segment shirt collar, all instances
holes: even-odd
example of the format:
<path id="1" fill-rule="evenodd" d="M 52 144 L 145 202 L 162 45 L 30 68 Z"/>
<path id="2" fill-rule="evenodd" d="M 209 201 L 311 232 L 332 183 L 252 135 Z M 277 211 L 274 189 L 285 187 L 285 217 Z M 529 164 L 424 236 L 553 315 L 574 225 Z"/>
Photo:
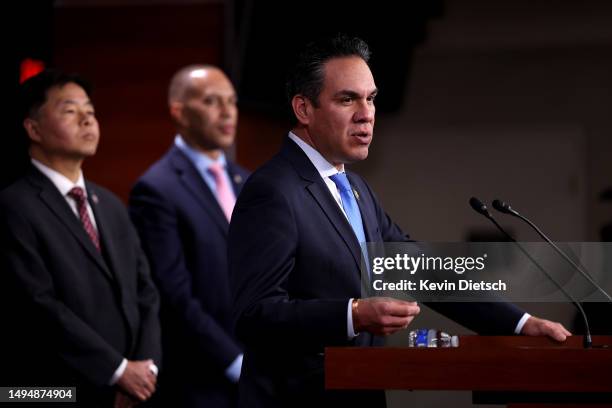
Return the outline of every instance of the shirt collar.
<path id="1" fill-rule="evenodd" d="M 333 165 L 328 161 L 315 149 L 295 134 L 293 132 L 289 132 L 288 136 L 292 140 L 301 148 L 315 167 L 323 179 L 324 179 L 340 172 L 344 172 L 344 165 L 342 165 L 342 170 L 340 171 Z"/>
<path id="2" fill-rule="evenodd" d="M 214 160 L 207 155 L 201 152 L 194 149 L 187 144 L 180 134 L 177 134 L 174 141 L 175 145 L 183 152 L 184 152 L 200 172 L 206 172 L 212 163 L 216 163 L 221 164 L 222 168 L 226 169 L 227 163 L 226 157 L 223 151 L 221 153 L 218 159 Z"/>
<path id="3" fill-rule="evenodd" d="M 87 190 L 85 186 L 83 172 L 81 171 L 79 172 L 79 176 L 75 184 L 69 179 L 60 173 L 53 169 L 45 165 L 39 161 L 31 157 L 32 164 L 46 176 L 55 186 L 60 192 L 62 196 L 66 196 L 71 189 L 75 187 L 79 187 L 83 189 L 85 193 L 85 196 L 87 196 Z"/>

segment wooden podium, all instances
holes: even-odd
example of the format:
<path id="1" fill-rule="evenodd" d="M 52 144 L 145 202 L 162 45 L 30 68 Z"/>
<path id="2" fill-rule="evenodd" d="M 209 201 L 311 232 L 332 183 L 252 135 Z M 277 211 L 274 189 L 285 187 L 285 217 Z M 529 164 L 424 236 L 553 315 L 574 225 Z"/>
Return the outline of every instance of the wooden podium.
<path id="1" fill-rule="evenodd" d="M 327 348 L 325 352 L 325 383 L 327 389 L 382 389 L 491 391 L 608 393 L 612 392 L 612 336 L 593 336 L 593 349 L 582 349 L 582 336 L 573 336 L 563 343 L 557 343 L 545 337 L 505 336 L 461 336 L 459 348 L 399 348 L 395 347 L 359 348 Z"/>

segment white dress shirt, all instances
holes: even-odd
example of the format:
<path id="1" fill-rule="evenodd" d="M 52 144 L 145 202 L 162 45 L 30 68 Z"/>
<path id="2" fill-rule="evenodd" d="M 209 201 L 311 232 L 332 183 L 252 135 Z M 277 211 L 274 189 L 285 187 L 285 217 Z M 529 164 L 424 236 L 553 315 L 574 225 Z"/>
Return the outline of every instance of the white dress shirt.
<path id="1" fill-rule="evenodd" d="M 69 179 L 60 173 L 43 164 L 39 161 L 32 158 L 31 160 L 32 164 L 46 176 L 53 183 L 60 193 L 65 199 L 74 213 L 76 217 L 80 220 L 79 214 L 76 201 L 70 196 L 67 194 L 75 187 L 79 187 L 83 189 L 86 198 L 89 196 L 85 185 L 82 171 L 80 171 L 79 176 L 76 182 L 73 182 Z M 86 201 L 87 211 L 90 219 L 96 231 L 98 230 L 93 211 L 87 199 Z"/>

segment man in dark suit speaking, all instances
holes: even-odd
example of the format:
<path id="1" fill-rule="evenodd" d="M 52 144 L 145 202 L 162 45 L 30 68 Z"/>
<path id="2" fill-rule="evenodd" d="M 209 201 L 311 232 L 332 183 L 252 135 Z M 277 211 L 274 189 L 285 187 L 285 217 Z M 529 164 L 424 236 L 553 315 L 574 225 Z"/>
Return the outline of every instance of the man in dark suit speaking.
<path id="1" fill-rule="evenodd" d="M 223 150 L 231 147 L 235 138 L 238 112 L 236 93 L 230 81 L 220 69 L 209 65 L 190 65 L 179 70 L 171 80 L 168 97 L 169 111 L 178 131 L 170 150 L 138 180 L 130 195 L 130 213 L 139 232 L 162 297 L 161 315 L 162 319 L 165 368 L 160 380 L 160 395 L 162 406 L 201 407 L 230 407 L 235 405 L 242 360 L 242 347 L 235 338 L 231 326 L 231 300 L 228 277 L 226 240 L 229 223 L 235 200 L 247 176 L 247 171 L 226 158 Z"/>
<path id="2" fill-rule="evenodd" d="M 385 405 L 384 393 L 376 391 L 369 392 L 323 391 L 323 352 L 325 345 L 364 346 L 379 344 L 376 335 L 386 335 L 407 327 L 419 310 L 418 304 L 385 298 L 356 299 L 360 296 L 360 262 L 363 242 L 396 242 L 408 239 L 385 213 L 366 182 L 356 174 L 345 171 L 345 164 L 366 159 L 372 138 L 375 116 L 374 100 L 378 91 L 368 65 L 369 49 L 361 39 L 339 36 L 332 39 L 310 44 L 298 58 L 287 84 L 288 94 L 296 123 L 278 154 L 252 175 L 245 185 L 236 205 L 229 235 L 229 258 L 237 336 L 246 344 L 243 371 L 240 383 L 240 407 L 316 406 L 379 407 Z M 437 309 L 471 327 L 492 332 L 547 334 L 559 340 L 569 334 L 561 325 L 527 315 L 515 307 L 502 303 L 483 305 L 465 303 L 461 305 L 439 305 Z"/>
<path id="3" fill-rule="evenodd" d="M 30 140 L 31 167 L 28 173 L 0 193 L 0 256 L 2 271 L 0 290 L 3 331 L 2 386 L 77 386 L 76 398 L 81 407 L 122 406 L 149 399 L 156 387 L 156 374 L 161 355 L 158 294 L 150 278 L 148 264 L 124 206 L 111 192 L 84 179 L 81 165 L 84 159 L 95 154 L 99 138 L 99 129 L 87 84 L 79 78 L 52 71 L 45 71 L 22 84 L 23 123 Z"/>

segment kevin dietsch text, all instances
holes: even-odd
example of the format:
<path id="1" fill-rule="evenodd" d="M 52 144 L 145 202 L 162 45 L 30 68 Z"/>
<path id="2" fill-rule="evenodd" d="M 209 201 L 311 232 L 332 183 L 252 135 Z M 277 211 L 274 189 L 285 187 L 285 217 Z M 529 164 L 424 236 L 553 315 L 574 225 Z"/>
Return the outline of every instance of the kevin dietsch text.
<path id="1" fill-rule="evenodd" d="M 439 273 L 449 272 L 459 276 L 467 272 L 482 272 L 486 267 L 487 254 L 478 257 L 428 256 L 423 255 L 417 256 L 412 256 L 405 254 L 398 254 L 392 257 L 375 257 L 370 268 L 375 277 L 372 281 L 372 289 L 376 291 L 394 291 L 447 292 L 503 292 L 507 290 L 507 283 L 502 280 L 490 281 L 471 279 L 434 280 L 421 278 L 417 280 L 415 275 L 420 272 L 430 273 L 435 271 Z M 409 274 L 413 279 L 383 280 L 381 275 L 391 271 Z"/>
<path id="2" fill-rule="evenodd" d="M 455 282 L 445 280 L 442 282 L 435 282 L 425 279 L 415 281 L 406 279 L 395 282 L 386 282 L 381 279 L 377 279 L 372 282 L 373 289 L 377 291 L 413 291 L 432 292 L 441 291 L 445 292 L 458 291 L 468 291 L 472 292 L 485 291 L 498 291 L 502 292 L 507 290 L 507 285 L 504 281 L 500 280 L 496 282 L 476 281 L 469 279 L 461 279 Z"/>

